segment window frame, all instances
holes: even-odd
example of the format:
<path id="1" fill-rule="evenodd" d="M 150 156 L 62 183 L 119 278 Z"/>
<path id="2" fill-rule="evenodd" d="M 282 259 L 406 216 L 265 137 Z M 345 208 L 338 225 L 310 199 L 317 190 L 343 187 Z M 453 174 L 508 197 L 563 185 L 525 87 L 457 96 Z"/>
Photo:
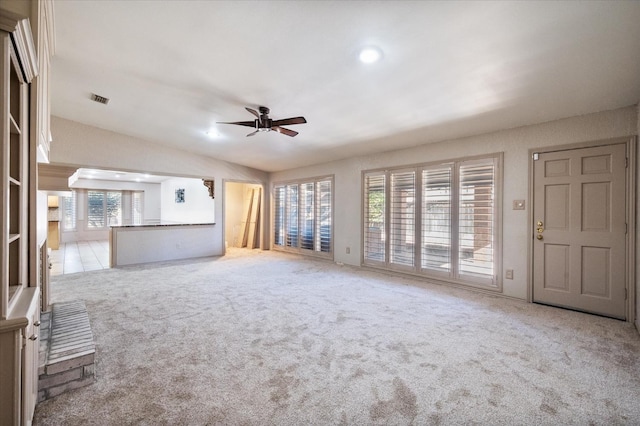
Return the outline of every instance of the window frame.
<path id="1" fill-rule="evenodd" d="M 502 240 L 503 152 L 482 155 L 416 164 L 362 171 L 361 212 L 361 266 L 400 272 L 462 285 L 502 292 L 503 285 L 502 274 Z M 459 211 L 462 201 L 460 190 L 460 166 L 492 163 L 493 178 L 492 187 L 492 220 L 493 231 L 491 239 L 492 260 L 493 270 L 491 275 L 461 273 L 462 269 L 459 263 L 459 253 L 461 248 L 459 231 L 460 221 Z M 440 168 L 450 170 L 449 194 L 449 257 L 450 263 L 449 270 L 439 270 L 426 267 L 423 260 L 424 217 L 423 213 L 424 203 L 423 174 L 425 170 L 436 170 Z M 389 260 L 391 227 L 390 222 L 391 174 L 404 172 L 409 170 L 415 170 L 414 200 L 414 267 L 392 264 Z M 367 215 L 367 179 L 375 176 L 385 176 L 384 200 L 385 226 L 382 236 L 385 249 L 384 260 L 375 260 L 367 257 L 367 246 L 370 233 L 365 228 L 368 222 Z"/>
<path id="2" fill-rule="evenodd" d="M 332 259 L 334 254 L 334 210 L 335 184 L 334 175 L 301 179 L 286 181 L 274 182 L 272 186 L 272 240 L 271 249 Z M 328 217 L 330 229 L 329 251 L 322 251 L 324 246 L 322 238 L 324 223 L 327 218 L 323 216 L 323 206 L 326 210 L 326 200 L 322 200 L 321 183 L 330 183 L 330 194 L 329 203 L 330 213 Z M 308 205 L 302 198 L 305 192 L 302 188 L 311 184 L 313 188 L 312 202 L 307 206 L 311 209 L 307 212 L 313 215 L 311 227 L 313 238 L 309 241 L 305 240 L 303 233 L 304 229 L 302 216 L 306 214 L 302 209 Z M 289 230 L 292 226 L 289 221 L 293 207 L 297 219 L 295 225 L 295 242 L 290 240 Z M 296 187 L 296 205 L 292 207 L 289 187 Z M 312 248 L 302 248 L 306 244 Z"/>
<path id="3" fill-rule="evenodd" d="M 117 190 L 86 189 L 85 206 L 85 231 L 100 231 L 109 230 L 113 226 L 121 226 L 123 222 L 123 191 Z M 90 214 L 89 201 L 91 192 L 101 193 L 103 194 L 102 207 L 102 214 L 104 221 L 104 225 L 101 227 L 94 227 L 90 226 L 90 219 L 89 221 Z M 108 193 L 115 193 L 120 195 L 120 217 L 119 224 L 113 225 L 109 224 L 108 203 Z"/>
<path id="4" fill-rule="evenodd" d="M 76 190 L 72 190 L 70 195 L 65 195 L 60 197 L 60 214 L 61 232 L 77 232 L 77 221 L 78 211 L 77 204 L 78 198 Z M 71 227 L 67 227 L 68 210 L 72 211 L 70 220 L 74 226 Z"/>

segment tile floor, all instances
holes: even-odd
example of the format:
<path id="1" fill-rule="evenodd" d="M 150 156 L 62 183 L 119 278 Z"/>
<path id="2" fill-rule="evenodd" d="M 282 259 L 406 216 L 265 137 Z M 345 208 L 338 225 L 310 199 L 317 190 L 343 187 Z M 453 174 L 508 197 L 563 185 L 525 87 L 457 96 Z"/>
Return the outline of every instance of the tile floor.
<path id="1" fill-rule="evenodd" d="M 96 270 L 109 268 L 109 241 L 79 241 L 77 242 L 63 243 L 58 250 L 51 250 L 50 259 L 52 265 L 51 272 L 51 276 Z"/>

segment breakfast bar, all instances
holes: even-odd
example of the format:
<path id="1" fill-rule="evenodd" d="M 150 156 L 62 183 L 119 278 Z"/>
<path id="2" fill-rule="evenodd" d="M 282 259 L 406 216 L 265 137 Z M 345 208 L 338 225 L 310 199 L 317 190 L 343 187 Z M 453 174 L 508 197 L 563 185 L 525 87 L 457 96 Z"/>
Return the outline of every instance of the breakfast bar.
<path id="1" fill-rule="evenodd" d="M 112 226 L 110 232 L 110 267 L 174 260 L 213 256 L 217 254 L 214 240 L 215 223 L 191 224 L 181 224 L 170 223 L 166 224 Z"/>

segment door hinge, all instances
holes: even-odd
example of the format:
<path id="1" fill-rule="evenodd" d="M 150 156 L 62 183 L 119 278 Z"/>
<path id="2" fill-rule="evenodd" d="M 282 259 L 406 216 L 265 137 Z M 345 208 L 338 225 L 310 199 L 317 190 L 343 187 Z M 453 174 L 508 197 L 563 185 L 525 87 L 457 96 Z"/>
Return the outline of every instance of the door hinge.
<path id="1" fill-rule="evenodd" d="M 628 290 L 629 289 L 625 288 L 625 300 L 629 299 L 628 298 Z"/>
<path id="2" fill-rule="evenodd" d="M 628 157 L 625 157 L 625 168 L 628 168 Z"/>
<path id="3" fill-rule="evenodd" d="M 628 232 L 628 223 L 625 223 L 625 234 L 629 233 Z"/>

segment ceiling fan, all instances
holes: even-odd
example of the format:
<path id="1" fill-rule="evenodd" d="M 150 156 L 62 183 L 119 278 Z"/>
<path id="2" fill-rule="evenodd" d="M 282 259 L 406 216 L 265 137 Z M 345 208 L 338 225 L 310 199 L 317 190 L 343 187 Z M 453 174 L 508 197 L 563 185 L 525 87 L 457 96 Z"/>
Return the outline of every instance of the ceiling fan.
<path id="1" fill-rule="evenodd" d="M 292 137 L 296 136 L 298 132 L 280 126 L 287 125 L 301 124 L 308 123 L 304 117 L 296 117 L 278 120 L 271 120 L 268 115 L 270 111 L 268 107 L 259 106 L 259 112 L 247 107 L 244 108 L 256 117 L 256 119 L 252 121 L 226 122 L 218 122 L 221 124 L 232 124 L 256 128 L 254 132 L 247 134 L 247 137 L 252 136 L 259 132 L 265 132 L 274 131 Z"/>

